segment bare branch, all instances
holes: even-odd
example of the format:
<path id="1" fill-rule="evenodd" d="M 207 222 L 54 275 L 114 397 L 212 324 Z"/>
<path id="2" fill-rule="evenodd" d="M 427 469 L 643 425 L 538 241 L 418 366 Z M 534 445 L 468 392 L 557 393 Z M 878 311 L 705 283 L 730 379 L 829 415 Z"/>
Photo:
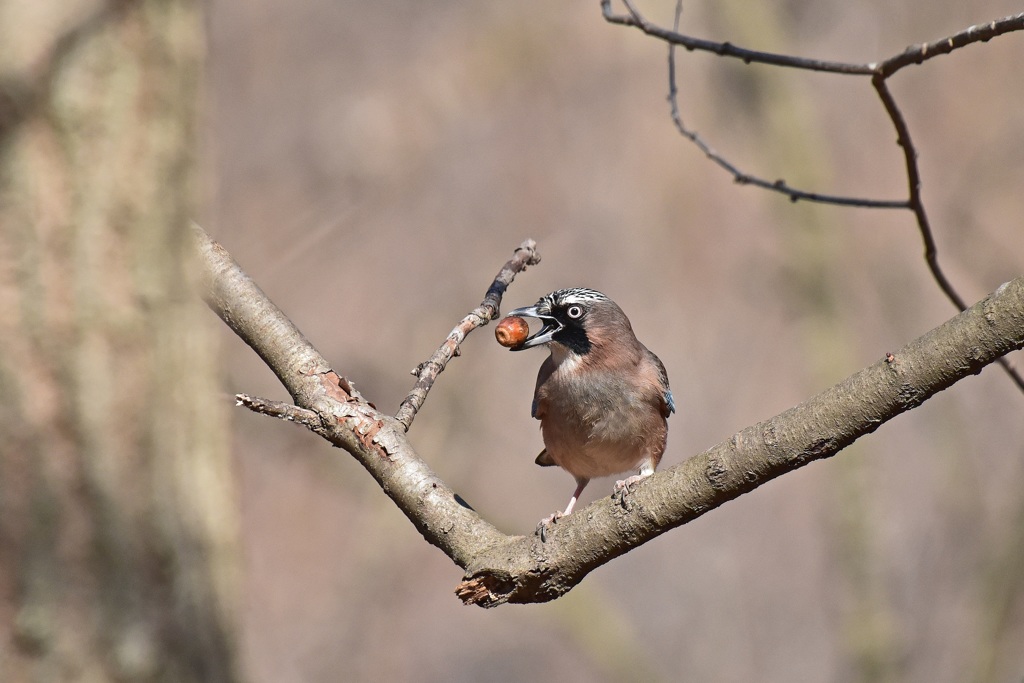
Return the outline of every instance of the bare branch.
<path id="1" fill-rule="evenodd" d="M 885 109 L 897 132 L 897 143 L 903 151 L 905 160 L 909 194 L 908 207 L 914 214 L 925 248 L 924 255 L 926 263 L 936 283 L 949 300 L 962 312 L 968 305 L 946 276 L 938 261 L 938 250 L 920 191 L 921 186 L 920 173 L 917 161 L 917 152 L 911 138 L 909 128 L 886 82 L 886 77 L 880 71 L 872 77 L 872 83 Z M 1019 389 L 1024 392 L 1024 377 L 1004 358 L 999 358 L 999 364 Z M 974 27 L 958 35 L 963 36 L 969 34 Z M 949 42 L 953 43 L 955 39 L 951 38 L 941 43 Z M 956 48 L 951 46 L 947 52 Z M 961 41 L 960 45 L 969 44 Z M 920 49 L 925 50 L 927 45 Z"/>
<path id="2" fill-rule="evenodd" d="M 418 365 L 411 373 L 418 378 L 411 392 L 403 401 L 396 415 L 396 419 L 408 430 L 418 411 L 422 406 L 428 393 L 437 377 L 445 368 L 452 357 L 459 355 L 459 346 L 465 338 L 473 329 L 485 325 L 499 315 L 502 296 L 517 274 L 531 265 L 540 263 L 540 256 L 536 249 L 536 241 L 527 238 L 516 250 L 512 259 L 503 266 L 487 291 L 481 305 L 469 313 L 452 331 L 436 352 L 426 361 Z"/>
<path id="3" fill-rule="evenodd" d="M 668 58 L 669 93 L 668 97 L 671 118 L 678 132 L 698 147 L 707 157 L 732 175 L 737 184 L 754 186 L 786 195 L 793 202 L 803 200 L 821 203 L 866 208 L 909 208 L 908 200 L 885 200 L 825 194 L 803 190 L 789 186 L 782 178 L 772 181 L 741 171 L 738 167 L 720 154 L 696 132 L 687 128 L 682 119 L 678 103 L 678 92 L 675 63 L 675 43 L 669 43 Z M 677 0 L 673 29 L 677 32 L 682 10 L 682 0 Z"/>
<path id="4" fill-rule="evenodd" d="M 909 47 L 903 52 L 880 63 L 859 63 L 819 60 L 754 50 L 736 46 L 731 43 L 705 40 L 679 33 L 677 27 L 669 30 L 647 21 L 639 12 L 631 0 L 621 0 L 627 10 L 627 14 L 616 14 L 612 8 L 612 0 L 601 0 L 602 15 L 610 23 L 634 27 L 646 34 L 672 44 L 681 46 L 690 51 L 705 51 L 721 56 L 741 59 L 745 64 L 758 63 L 814 71 L 851 75 L 871 76 L 881 72 L 885 78 L 911 64 L 917 64 L 976 42 L 985 42 L 1003 34 L 1024 29 L 1024 13 L 999 19 L 980 26 L 972 26 L 956 34 L 932 42 Z"/>
<path id="5" fill-rule="evenodd" d="M 782 474 L 831 456 L 898 415 L 919 406 L 930 397 L 1010 351 L 1024 347 L 1024 276 L 1002 286 L 993 294 L 941 326 L 814 397 L 770 419 L 740 431 L 731 438 L 678 465 L 646 478 L 630 496 L 628 510 L 612 497 L 602 499 L 558 522 L 544 545 L 509 539 L 516 550 L 538 558 L 518 575 L 509 567 L 510 548 L 495 548 L 468 569 L 469 576 L 456 592 L 464 599 L 486 606 L 509 602 L 548 600 L 567 591 L 591 570 L 677 526 L 682 525 Z"/>
<path id="6" fill-rule="evenodd" d="M 916 150 L 911 139 L 908 126 L 882 75 L 876 74 L 871 80 L 897 132 L 897 145 L 902 148 L 905 160 L 909 195 L 907 207 L 914 212 L 925 247 L 925 259 L 934 277 L 940 288 L 960 311 L 967 307 L 963 299 L 955 290 L 939 266 L 937 259 L 937 248 L 921 196 L 920 188 L 921 184 Z"/>
<path id="7" fill-rule="evenodd" d="M 240 393 L 235 396 L 238 405 L 243 406 L 257 413 L 301 424 L 314 431 L 321 426 L 319 415 L 313 411 L 290 404 L 271 400 Z"/>
<path id="8" fill-rule="evenodd" d="M 297 392 L 304 387 L 295 381 L 294 376 L 309 377 L 330 371 L 329 364 L 290 321 L 243 271 L 222 246 L 211 239 L 199 225 L 193 223 L 192 230 L 203 268 L 204 284 L 204 297 L 209 307 L 217 313 L 231 329 L 263 359 L 298 403 Z"/>
<path id="9" fill-rule="evenodd" d="M 835 205 L 887 209 L 907 209 L 912 211 L 925 247 L 925 261 L 939 288 L 960 312 L 966 308 L 966 302 L 946 276 L 939 264 L 937 247 L 921 195 L 921 180 L 916 151 L 907 124 L 885 80 L 905 66 L 916 64 L 976 42 L 984 42 L 1003 34 L 1024 29 L 1024 13 L 993 21 L 983 26 L 972 26 L 956 34 L 930 43 L 909 47 L 905 51 L 882 62 L 863 65 L 820 61 L 748 50 L 731 45 L 696 39 L 678 33 L 683 0 L 677 0 L 672 31 L 667 30 L 652 24 L 642 17 L 631 0 L 622 0 L 628 14 L 616 15 L 611 8 L 611 0 L 602 0 L 602 11 L 606 21 L 638 28 L 646 34 L 666 41 L 669 46 L 668 63 L 670 116 L 679 133 L 693 143 L 711 160 L 732 175 L 738 184 L 751 185 L 785 195 L 793 202 L 802 200 Z M 705 50 L 722 56 L 742 58 L 745 64 L 758 63 L 851 75 L 868 75 L 897 133 L 897 144 L 903 149 L 909 191 L 907 200 L 885 200 L 818 193 L 791 187 L 782 178 L 773 181 L 746 173 L 719 153 L 697 133 L 684 125 L 678 104 L 675 59 L 675 45 L 681 45 L 689 50 Z M 1024 393 L 1024 377 L 1003 358 L 999 363 L 1019 389 Z"/>
<path id="10" fill-rule="evenodd" d="M 848 63 L 810 59 L 759 51 L 738 47 L 728 42 L 717 42 L 696 38 L 663 28 L 649 22 L 640 15 L 630 0 L 622 0 L 629 14 L 614 14 L 611 5 L 611 0 L 601 0 L 602 13 L 605 19 L 610 23 L 634 27 L 646 34 L 672 44 L 680 45 L 690 51 L 702 51 L 714 53 L 720 56 L 738 58 L 747 64 L 758 63 L 809 70 L 851 75 L 872 75 L 874 65 Z"/>
<path id="11" fill-rule="evenodd" d="M 356 457 L 430 544 L 437 546 L 467 573 L 456 593 L 467 603 L 489 607 L 508 602 L 526 603 L 552 600 L 569 591 L 594 568 L 785 473 L 834 454 L 883 424 L 1011 351 L 1024 347 L 1024 276 L 1000 287 L 995 293 L 919 339 L 794 408 L 740 432 L 728 440 L 676 466 L 650 476 L 632 490 L 625 507 L 620 499 L 604 498 L 559 521 L 544 544 L 535 536 L 506 536 L 482 519 L 417 456 L 401 422 L 378 411 L 353 390 L 349 381 L 315 362 L 316 373 L 305 370 L 319 356 L 220 246 L 196 228 L 197 251 L 207 286 L 208 305 L 270 363 L 301 409 L 319 414 L 317 433 Z M 263 331 L 267 338 L 252 341 L 250 337 Z"/>
<path id="12" fill-rule="evenodd" d="M 911 64 L 920 64 L 927 60 L 976 42 L 985 42 L 1002 34 L 1015 31 L 1024 30 L 1024 13 L 992 21 L 982 26 L 972 26 L 954 35 L 929 43 L 909 47 L 902 53 L 886 60 L 874 69 L 886 79 L 899 70 Z"/>

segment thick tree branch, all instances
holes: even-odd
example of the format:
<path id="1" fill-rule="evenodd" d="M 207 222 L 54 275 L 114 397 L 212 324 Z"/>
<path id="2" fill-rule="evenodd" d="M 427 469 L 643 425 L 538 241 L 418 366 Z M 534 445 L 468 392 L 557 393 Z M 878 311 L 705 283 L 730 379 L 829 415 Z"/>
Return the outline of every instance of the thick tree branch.
<path id="1" fill-rule="evenodd" d="M 492 526 L 483 520 L 420 459 L 411 447 L 401 423 L 376 409 L 359 394 L 348 380 L 332 371 L 327 361 L 316 351 L 287 318 L 243 271 L 227 252 L 195 224 L 193 230 L 199 264 L 205 283 L 204 298 L 212 310 L 264 359 L 288 391 L 298 407 L 315 412 L 319 417 L 319 424 L 311 430 L 353 455 L 368 471 L 429 542 L 438 547 L 463 568 L 467 566 L 480 548 L 500 544 L 505 537 Z"/>
<path id="2" fill-rule="evenodd" d="M 606 497 L 558 522 L 545 544 L 535 536 L 506 536 L 480 517 L 417 456 L 401 423 L 375 409 L 337 375 L 219 245 L 197 227 L 195 234 L 200 264 L 206 277 L 208 305 L 268 362 L 302 410 L 317 412 L 320 421 L 308 420 L 315 432 L 355 456 L 429 542 L 438 547 L 467 572 L 456 593 L 467 603 L 489 607 L 508 602 L 542 602 L 559 597 L 581 581 L 592 569 L 785 473 L 819 459 L 832 456 L 852 442 L 1011 351 L 1024 347 L 1024 276 L 1005 284 L 973 307 L 878 362 L 780 415 L 740 431 L 728 440 L 676 466 L 649 477 L 633 488 L 626 501 Z"/>

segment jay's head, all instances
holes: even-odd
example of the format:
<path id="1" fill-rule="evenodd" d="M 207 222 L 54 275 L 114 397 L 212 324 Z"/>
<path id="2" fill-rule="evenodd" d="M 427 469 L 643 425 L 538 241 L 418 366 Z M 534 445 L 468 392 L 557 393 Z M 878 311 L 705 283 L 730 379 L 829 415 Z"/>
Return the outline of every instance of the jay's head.
<path id="1" fill-rule="evenodd" d="M 619 306 L 601 292 L 585 288 L 570 288 L 555 291 L 542 297 L 535 305 L 521 308 L 509 312 L 508 316 L 532 317 L 541 320 L 543 324 L 541 329 L 512 350 L 521 350 L 542 345 L 556 345 L 568 352 L 580 356 L 585 356 L 595 349 L 618 343 L 635 344 L 636 340 L 629 321 Z"/>

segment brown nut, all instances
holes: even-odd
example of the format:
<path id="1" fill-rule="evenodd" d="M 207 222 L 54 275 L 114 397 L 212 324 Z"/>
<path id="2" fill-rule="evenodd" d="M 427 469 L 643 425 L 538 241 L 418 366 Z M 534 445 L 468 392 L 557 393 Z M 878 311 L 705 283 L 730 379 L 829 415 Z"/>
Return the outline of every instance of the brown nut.
<path id="1" fill-rule="evenodd" d="M 495 328 L 495 337 L 499 344 L 505 347 L 515 347 L 520 345 L 525 341 L 529 334 L 529 327 L 526 321 L 522 318 L 515 316 L 503 318 Z"/>

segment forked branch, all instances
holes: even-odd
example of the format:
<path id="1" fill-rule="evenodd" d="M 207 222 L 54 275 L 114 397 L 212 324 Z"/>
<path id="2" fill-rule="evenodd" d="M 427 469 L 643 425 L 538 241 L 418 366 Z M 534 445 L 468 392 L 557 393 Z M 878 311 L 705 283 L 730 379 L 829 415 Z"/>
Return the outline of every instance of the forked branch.
<path id="1" fill-rule="evenodd" d="M 295 410 L 272 404 L 260 404 L 260 411 L 295 420 L 355 457 L 430 543 L 443 550 L 466 574 L 456 593 L 465 603 L 491 607 L 508 602 L 525 603 L 550 601 L 566 593 L 594 569 L 673 528 L 678 527 L 780 475 L 836 453 L 860 437 L 1013 350 L 1024 347 L 1024 277 L 1016 279 L 941 326 L 805 402 L 770 419 L 740 431 L 730 439 L 678 465 L 646 478 L 632 490 L 627 507 L 608 496 L 561 520 L 542 544 L 536 536 L 505 535 L 477 514 L 418 457 L 401 422 L 380 412 L 356 392 L 349 381 L 332 370 L 323 358 L 218 244 L 196 227 L 196 252 L 205 280 L 207 304 L 268 363 L 295 400 Z"/>
<path id="2" fill-rule="evenodd" d="M 911 138 L 909 127 L 887 84 L 889 78 L 904 68 L 979 42 L 985 42 L 1001 35 L 1024 29 L 1024 13 L 995 20 L 983 25 L 973 26 L 940 40 L 909 47 L 901 53 L 879 62 L 861 64 L 820 60 L 747 49 L 728 42 L 708 41 L 679 33 L 679 26 L 682 10 L 682 0 L 677 0 L 672 30 L 663 28 L 644 19 L 631 0 L 621 0 L 627 12 L 619 14 L 612 9 L 612 0 L 601 0 L 603 17 L 611 23 L 633 27 L 668 44 L 668 64 L 670 116 L 679 133 L 694 144 L 712 161 L 732 175 L 737 184 L 750 185 L 785 195 L 792 201 L 805 201 L 854 207 L 884 209 L 906 209 L 913 213 L 923 244 L 926 264 L 938 287 L 959 311 L 963 311 L 967 304 L 942 269 L 931 225 L 928 219 L 921 191 L 921 176 L 917 161 L 917 151 Z M 675 46 L 740 59 L 746 64 L 755 63 L 836 74 L 870 77 L 877 94 L 896 131 L 898 144 L 904 155 L 909 196 L 898 200 L 848 196 L 811 191 L 791 186 L 783 179 L 772 180 L 742 171 L 739 166 L 722 155 L 698 133 L 684 124 L 678 103 Z M 1020 390 L 1024 392 L 1024 377 L 1003 358 L 998 362 Z"/>

